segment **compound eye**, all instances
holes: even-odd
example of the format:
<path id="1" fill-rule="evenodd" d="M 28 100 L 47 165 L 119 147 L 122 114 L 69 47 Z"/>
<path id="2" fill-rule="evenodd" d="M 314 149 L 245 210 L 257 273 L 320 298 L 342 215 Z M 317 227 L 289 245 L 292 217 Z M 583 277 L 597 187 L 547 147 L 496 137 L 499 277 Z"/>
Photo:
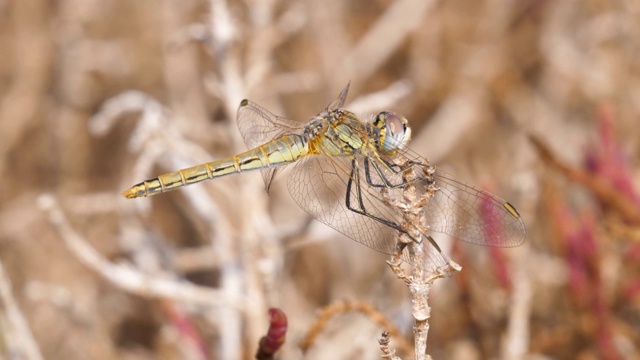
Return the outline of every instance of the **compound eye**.
<path id="1" fill-rule="evenodd" d="M 385 151 L 390 152 L 394 152 L 399 148 L 407 144 L 411 136 L 411 131 L 405 118 L 389 112 L 386 112 L 381 114 L 385 120 L 386 126 L 386 131 L 384 137 L 382 146 Z"/>

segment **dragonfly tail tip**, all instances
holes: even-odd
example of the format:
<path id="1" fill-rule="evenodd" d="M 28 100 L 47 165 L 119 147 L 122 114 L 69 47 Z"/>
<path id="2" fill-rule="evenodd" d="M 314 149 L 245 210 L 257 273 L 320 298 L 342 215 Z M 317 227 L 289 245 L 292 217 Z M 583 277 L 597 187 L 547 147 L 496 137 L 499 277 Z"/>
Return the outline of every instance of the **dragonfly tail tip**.
<path id="1" fill-rule="evenodd" d="M 134 186 L 133 188 L 130 188 L 121 192 L 121 194 L 125 197 L 129 199 L 137 198 L 138 196 L 137 192 Z"/>

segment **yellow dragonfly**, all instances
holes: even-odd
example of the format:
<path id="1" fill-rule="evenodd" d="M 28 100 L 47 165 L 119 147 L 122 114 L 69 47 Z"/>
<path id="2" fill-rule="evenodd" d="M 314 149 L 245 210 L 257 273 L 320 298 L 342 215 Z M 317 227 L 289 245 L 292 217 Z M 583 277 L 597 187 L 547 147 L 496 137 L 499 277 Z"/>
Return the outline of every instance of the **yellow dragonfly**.
<path id="1" fill-rule="evenodd" d="M 398 232 L 408 234 L 402 224 L 403 215 L 400 210 L 390 205 L 383 192 L 405 188 L 409 185 L 436 188 L 435 195 L 423 206 L 430 231 L 448 234 L 454 238 L 481 245 L 508 247 L 520 245 L 525 240 L 525 226 L 517 210 L 509 203 L 485 191 L 457 181 L 413 152 L 406 146 L 411 137 L 411 130 L 406 119 L 391 112 L 381 112 L 367 122 L 343 107 L 349 88 L 348 84 L 336 99 L 323 111 L 304 124 L 277 116 L 249 100 L 242 100 L 237 113 L 238 128 L 250 150 L 237 155 L 162 175 L 139 183 L 121 193 L 128 198 L 146 197 L 205 180 L 252 170 L 261 170 L 267 190 L 277 172 L 287 164 L 296 163 L 287 178 L 288 190 L 299 206 L 315 218 L 358 242 L 383 253 L 393 254 L 395 249 L 394 239 Z M 410 181 L 405 180 L 402 175 L 409 167 L 416 168 L 418 177 Z M 447 262 L 436 254 L 431 257 L 437 266 Z"/>

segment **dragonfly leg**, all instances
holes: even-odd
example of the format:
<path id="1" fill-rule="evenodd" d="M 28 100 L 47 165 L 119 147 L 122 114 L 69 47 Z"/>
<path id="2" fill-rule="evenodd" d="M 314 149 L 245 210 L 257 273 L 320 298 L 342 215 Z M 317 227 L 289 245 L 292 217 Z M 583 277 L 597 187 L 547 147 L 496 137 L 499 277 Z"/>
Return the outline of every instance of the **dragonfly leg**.
<path id="1" fill-rule="evenodd" d="M 364 160 L 365 176 L 368 184 L 373 187 L 378 188 L 386 187 L 387 188 L 401 188 L 416 181 L 421 180 L 418 178 L 408 181 L 403 181 L 398 184 L 392 184 L 387 178 L 384 173 L 380 168 L 379 164 L 373 160 L 369 158 L 365 158 Z M 398 174 L 416 164 L 408 164 L 407 166 L 403 167 L 396 165 L 391 164 L 380 158 L 381 161 L 384 162 L 385 167 L 391 170 L 394 174 Z M 383 182 L 380 184 L 374 182 L 371 176 L 371 167 L 373 167 L 379 177 Z M 399 170 L 393 169 L 395 168 L 399 168 Z"/>
<path id="2" fill-rule="evenodd" d="M 370 160 L 367 156 L 364 161 L 365 176 L 368 184 L 375 188 L 384 188 L 382 187 L 390 188 L 394 186 L 392 185 L 376 165 L 374 164 L 370 166 Z M 370 167 L 373 166 L 381 179 L 383 183 L 379 184 L 373 182 L 371 175 Z"/>
<path id="3" fill-rule="evenodd" d="M 377 155 L 376 156 L 377 160 L 381 162 L 391 171 L 395 174 L 400 173 L 414 166 L 423 169 L 431 166 L 428 163 L 426 164 L 422 162 L 414 160 L 408 160 L 405 164 L 401 165 L 393 164 L 387 160 Z"/>
<path id="4" fill-rule="evenodd" d="M 405 234 L 415 241 L 415 239 L 404 229 L 396 223 L 371 214 L 366 209 L 363 201 L 360 176 L 356 159 L 352 159 L 352 168 L 347 185 L 346 198 L 346 205 L 348 209 L 364 216 L 366 216 L 387 226 Z M 352 190 L 355 185 L 355 193 L 358 209 L 351 204 L 351 198 Z"/>
<path id="5" fill-rule="evenodd" d="M 394 185 L 387 179 L 377 163 L 366 157 L 364 161 L 365 172 L 365 176 L 369 185 L 376 188 L 380 188 L 384 187 L 391 188 L 395 188 L 402 187 L 417 181 L 421 179 L 417 178 L 409 181 L 404 181 L 400 184 Z M 414 161 L 410 161 L 403 167 L 389 163 L 383 159 L 379 159 L 386 164 L 384 165 L 396 174 L 406 170 L 413 166 L 425 166 L 422 163 Z M 371 177 L 369 162 L 372 166 L 385 184 L 375 184 Z M 439 246 L 431 236 L 427 236 L 428 241 L 435 247 L 438 252 L 442 252 Z M 354 164 L 352 168 L 352 175 L 356 168 L 356 164 Z M 399 230 L 406 234 L 414 240 L 406 231 Z M 395 166 L 400 170 L 394 170 Z M 356 176 L 356 177 L 359 182 L 359 176 Z M 358 194 L 360 194 L 360 190 L 358 188 Z M 356 210 L 350 208 L 351 210 L 356 211 Z M 363 205 L 360 206 L 364 209 Z M 349 207 L 348 202 L 347 205 Z"/>

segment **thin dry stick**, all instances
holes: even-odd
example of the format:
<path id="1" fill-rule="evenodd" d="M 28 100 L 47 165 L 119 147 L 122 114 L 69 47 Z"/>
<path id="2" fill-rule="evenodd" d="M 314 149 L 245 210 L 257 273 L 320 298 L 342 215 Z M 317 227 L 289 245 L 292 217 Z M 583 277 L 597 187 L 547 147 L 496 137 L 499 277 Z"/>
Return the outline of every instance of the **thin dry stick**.
<path id="1" fill-rule="evenodd" d="M 108 281 L 122 289 L 141 296 L 153 298 L 165 298 L 189 304 L 210 307 L 226 307 L 240 310 L 247 305 L 238 297 L 232 297 L 223 292 L 179 281 L 178 279 L 169 279 L 140 273 L 133 268 L 125 265 L 112 263 L 101 255 L 79 234 L 73 229 L 55 196 L 48 194 L 40 196 L 38 203 L 39 207 L 48 215 L 48 219 L 63 240 L 68 249 L 85 265 L 89 267 Z"/>
<path id="2" fill-rule="evenodd" d="M 394 350 L 389 347 L 390 339 L 390 335 L 389 331 L 384 331 L 380 340 L 379 341 L 380 348 L 383 353 L 382 358 L 385 359 L 396 360 L 400 360 L 400 358 L 396 356 L 395 355 L 395 350 Z"/>
<path id="3" fill-rule="evenodd" d="M 320 314 L 303 339 L 299 343 L 300 348 L 305 352 L 309 350 L 314 344 L 321 331 L 325 328 L 329 320 L 340 314 L 345 314 L 351 312 L 359 312 L 366 315 L 370 319 L 388 330 L 384 331 L 398 340 L 398 346 L 401 352 L 410 353 L 410 344 L 401 336 L 401 332 L 380 312 L 369 303 L 358 301 L 342 301 L 323 308 Z"/>
<path id="4" fill-rule="evenodd" d="M 0 308 L 2 312 L 2 323 L 0 326 L 3 332 L 4 342 L 4 349 L 3 353 L 8 355 L 12 358 L 26 359 L 31 360 L 42 360 L 43 358 L 37 343 L 34 338 L 28 323 L 21 311 L 11 291 L 11 283 L 4 270 L 2 263 L 0 263 Z"/>
<path id="5" fill-rule="evenodd" d="M 509 312 L 510 312 L 508 325 L 503 346 L 501 359 L 515 359 L 524 358 L 529 348 L 530 330 L 531 326 L 530 321 L 533 302 L 533 293 L 530 275 L 525 270 L 523 266 L 518 266 L 514 272 L 512 297 Z M 526 259 L 522 258 L 520 263 L 526 263 Z"/>
<path id="6" fill-rule="evenodd" d="M 408 285 L 412 296 L 412 314 L 415 320 L 414 331 L 415 354 L 413 359 L 420 360 L 431 359 L 426 353 L 428 332 L 429 328 L 430 308 L 428 304 L 428 295 L 432 284 L 436 279 L 444 277 L 448 273 L 454 271 L 460 271 L 461 267 L 440 253 L 440 249 L 432 238 L 422 235 L 428 230 L 427 219 L 424 210 L 426 204 L 439 189 L 432 184 L 420 189 L 416 186 L 414 180 L 418 178 L 415 166 L 408 167 L 406 159 L 398 159 L 402 167 L 408 168 L 402 173 L 403 181 L 409 185 L 403 188 L 401 200 L 392 198 L 386 189 L 383 189 L 383 195 L 387 200 L 388 205 L 394 207 L 402 212 L 403 216 L 402 226 L 407 232 L 398 236 L 396 253 L 389 264 L 394 273 Z M 410 265 L 412 269 L 412 273 L 409 277 L 400 266 L 402 254 L 405 249 L 409 252 Z M 423 164 L 419 169 L 423 172 L 422 176 L 432 177 L 434 170 L 429 164 Z M 447 265 L 443 268 L 430 263 L 434 255 L 447 260 Z"/>
<path id="7" fill-rule="evenodd" d="M 626 221 L 633 224 L 640 224 L 640 208 L 628 198 L 607 181 L 600 176 L 588 173 L 580 169 L 571 167 L 561 162 L 545 144 L 537 137 L 532 135 L 528 137 L 540 156 L 547 164 L 559 171 L 570 180 L 586 187 L 594 193 L 599 199 L 599 200 L 617 210 Z"/>
<path id="8" fill-rule="evenodd" d="M 406 38 L 416 27 L 420 26 L 425 14 L 435 5 L 435 1 L 402 0 L 394 2 L 358 42 L 352 46 L 352 51 L 345 55 L 341 65 L 336 69 L 337 73 L 335 77 L 339 79 L 351 79 L 355 81 L 368 78 L 372 74 L 393 54 Z"/>

